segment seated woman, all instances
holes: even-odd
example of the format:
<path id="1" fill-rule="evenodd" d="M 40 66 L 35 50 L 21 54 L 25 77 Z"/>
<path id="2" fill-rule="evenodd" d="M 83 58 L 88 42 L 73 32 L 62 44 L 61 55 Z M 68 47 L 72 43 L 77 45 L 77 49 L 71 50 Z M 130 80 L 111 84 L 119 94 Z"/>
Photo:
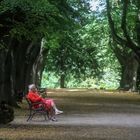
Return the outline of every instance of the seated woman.
<path id="1" fill-rule="evenodd" d="M 27 98 L 30 99 L 31 102 L 43 102 L 44 103 L 46 108 L 49 112 L 51 117 L 50 119 L 54 121 L 55 121 L 55 115 L 57 115 L 63 113 L 63 111 L 58 110 L 53 100 L 54 99 L 50 99 L 42 98 L 37 89 L 35 85 L 34 84 L 30 84 L 32 85 L 29 85 L 29 91 L 27 95 Z"/>

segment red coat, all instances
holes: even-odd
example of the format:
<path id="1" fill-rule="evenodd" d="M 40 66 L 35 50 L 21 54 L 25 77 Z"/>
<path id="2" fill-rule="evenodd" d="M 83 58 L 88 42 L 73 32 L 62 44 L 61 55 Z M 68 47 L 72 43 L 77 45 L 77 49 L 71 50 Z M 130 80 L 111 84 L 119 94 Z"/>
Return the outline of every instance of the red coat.
<path id="1" fill-rule="evenodd" d="M 39 97 L 41 96 L 37 93 L 39 92 L 35 92 L 31 91 L 27 94 L 27 99 L 28 97 L 31 101 L 32 102 L 38 102 L 42 101 L 42 97 Z"/>

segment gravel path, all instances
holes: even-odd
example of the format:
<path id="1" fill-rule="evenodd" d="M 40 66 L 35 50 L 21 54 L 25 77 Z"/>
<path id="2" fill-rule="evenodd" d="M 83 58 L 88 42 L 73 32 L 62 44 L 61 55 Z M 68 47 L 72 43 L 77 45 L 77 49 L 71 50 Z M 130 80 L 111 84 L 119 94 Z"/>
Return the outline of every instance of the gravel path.
<path id="1" fill-rule="evenodd" d="M 11 124 L 15 124 L 34 125 L 34 124 L 41 125 L 65 125 L 82 126 L 115 126 L 132 127 L 139 127 L 140 129 L 140 114 L 120 113 L 97 113 L 95 114 L 73 114 L 69 115 L 61 114 L 63 115 L 58 115 L 57 118 L 58 121 L 54 122 L 47 120 L 46 122 L 43 117 L 44 116 L 40 117 L 36 116 L 31 121 L 27 122 L 26 119 L 28 117 L 16 117 L 12 123 L 11 121 Z"/>
<path id="2" fill-rule="evenodd" d="M 98 113 L 94 114 L 74 114 L 68 115 L 62 114 L 57 117 L 58 121 L 56 122 L 49 121 L 45 121 L 43 117 L 34 117 L 32 121 L 27 122 L 26 120 L 27 116 L 25 117 L 18 117 L 10 124 L 15 125 L 23 125 L 28 127 L 30 125 L 45 126 L 50 127 L 48 126 L 53 126 L 57 128 L 64 126 L 67 133 L 69 134 L 64 137 L 66 137 L 71 136 L 71 140 L 75 140 L 75 137 L 72 137 L 74 135 L 79 135 L 80 138 L 82 136 L 81 140 L 140 140 L 140 114 L 136 113 L 135 114 L 129 113 Z"/>

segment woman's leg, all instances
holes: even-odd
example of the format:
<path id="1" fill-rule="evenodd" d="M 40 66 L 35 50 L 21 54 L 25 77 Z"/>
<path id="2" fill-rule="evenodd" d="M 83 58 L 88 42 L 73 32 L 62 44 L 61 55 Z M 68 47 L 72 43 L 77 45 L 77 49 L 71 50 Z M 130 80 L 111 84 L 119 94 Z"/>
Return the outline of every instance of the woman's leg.
<path id="1" fill-rule="evenodd" d="M 56 115 L 63 113 L 63 111 L 60 111 L 56 106 L 56 105 L 52 99 L 51 100 L 51 105 L 54 110 Z"/>
<path id="2" fill-rule="evenodd" d="M 53 99 L 43 99 L 43 101 L 46 105 L 46 108 L 50 108 L 49 109 L 53 108 L 53 110 L 54 110 L 56 115 L 63 113 L 63 111 L 60 111 L 56 106 L 56 104 L 55 104 Z"/>
<path id="3" fill-rule="evenodd" d="M 54 121 L 58 121 L 57 120 L 55 117 L 55 112 L 53 108 L 51 108 L 50 113 L 50 120 Z"/>

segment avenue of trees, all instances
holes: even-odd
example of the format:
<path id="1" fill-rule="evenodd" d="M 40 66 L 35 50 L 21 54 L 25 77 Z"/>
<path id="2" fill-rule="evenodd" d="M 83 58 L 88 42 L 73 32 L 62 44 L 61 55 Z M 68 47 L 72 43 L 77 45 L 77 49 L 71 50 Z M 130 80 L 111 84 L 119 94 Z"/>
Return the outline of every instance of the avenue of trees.
<path id="1" fill-rule="evenodd" d="M 0 109 L 4 108 L 3 103 L 5 102 L 10 105 L 17 106 L 17 93 L 22 92 L 27 93 L 29 83 L 34 83 L 41 87 L 41 83 L 43 71 L 55 73 L 59 79 L 61 88 L 67 87 L 67 82 L 72 78 L 76 79 L 77 83 L 86 79 L 87 78 L 101 80 L 106 72 L 114 71 L 114 73 L 118 73 L 120 78 L 118 79 L 120 89 L 136 91 L 139 87 L 140 79 L 140 66 L 139 68 L 140 60 L 140 4 L 139 0 L 98 0 L 98 6 L 93 12 L 89 5 L 90 0 L 0 0 L 0 104 L 1 102 Z M 7 122 L 11 120 L 7 118 Z M 10 110 L 11 114 L 14 113 Z"/>

